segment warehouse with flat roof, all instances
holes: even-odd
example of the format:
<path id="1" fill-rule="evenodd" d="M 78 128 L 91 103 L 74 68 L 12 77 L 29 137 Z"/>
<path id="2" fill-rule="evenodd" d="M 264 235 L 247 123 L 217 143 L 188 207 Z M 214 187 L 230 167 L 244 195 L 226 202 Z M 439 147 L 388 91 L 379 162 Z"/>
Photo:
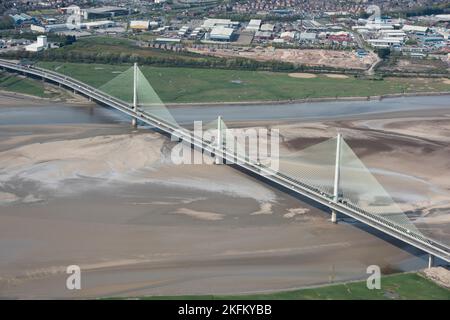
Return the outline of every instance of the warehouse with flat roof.
<path id="1" fill-rule="evenodd" d="M 83 9 L 82 8 L 81 13 L 85 19 L 91 19 L 106 18 L 124 15 L 128 15 L 129 14 L 129 10 L 128 8 L 109 6 L 105 6 L 103 7 L 99 7 Z"/>
<path id="2" fill-rule="evenodd" d="M 205 19 L 205 20 L 203 23 L 202 28 L 206 30 L 210 30 L 215 27 L 220 27 L 220 26 L 224 27 L 235 28 L 239 25 L 239 22 L 235 21 L 231 21 L 230 19 Z"/>
<path id="3" fill-rule="evenodd" d="M 233 37 L 235 29 L 231 28 L 222 26 L 217 26 L 213 28 L 209 34 L 209 40 L 218 41 L 231 41 Z"/>
<path id="4" fill-rule="evenodd" d="M 260 30 L 260 25 L 261 27 L 262 20 L 256 19 L 251 19 L 249 23 L 247 27 L 246 26 L 246 31 L 253 31 L 255 32 Z"/>

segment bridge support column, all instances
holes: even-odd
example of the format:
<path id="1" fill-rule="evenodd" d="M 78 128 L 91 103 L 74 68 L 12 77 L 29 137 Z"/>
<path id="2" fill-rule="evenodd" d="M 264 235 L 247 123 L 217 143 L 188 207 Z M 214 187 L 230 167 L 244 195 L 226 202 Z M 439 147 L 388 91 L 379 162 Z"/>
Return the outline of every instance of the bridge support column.
<path id="1" fill-rule="evenodd" d="M 432 268 L 434 264 L 434 256 L 432 254 L 428 254 L 428 269 Z"/>
<path id="2" fill-rule="evenodd" d="M 334 187 L 333 202 L 337 203 L 339 199 L 339 192 L 340 172 L 340 168 L 341 148 L 341 134 L 338 134 L 337 138 L 336 153 L 335 166 Z M 332 215 L 331 220 L 333 223 L 337 223 L 337 214 L 335 210 L 332 210 Z"/>
<path id="3" fill-rule="evenodd" d="M 136 112 L 137 112 L 137 103 L 138 105 L 137 96 L 137 72 L 138 66 L 137 68 L 137 63 L 134 63 L 134 68 L 133 87 L 133 111 Z M 137 119 L 133 117 L 132 120 L 132 126 L 136 128 L 137 126 Z"/>
<path id="4" fill-rule="evenodd" d="M 221 116 L 218 116 L 217 125 L 217 150 L 221 151 L 220 152 L 220 154 L 218 151 L 215 155 L 215 163 L 216 165 L 223 164 L 223 159 L 220 155 L 223 149 L 223 138 L 222 133 Z"/>
<path id="5" fill-rule="evenodd" d="M 331 217 L 331 222 L 336 224 L 337 222 L 337 214 L 335 210 L 332 210 Z"/>

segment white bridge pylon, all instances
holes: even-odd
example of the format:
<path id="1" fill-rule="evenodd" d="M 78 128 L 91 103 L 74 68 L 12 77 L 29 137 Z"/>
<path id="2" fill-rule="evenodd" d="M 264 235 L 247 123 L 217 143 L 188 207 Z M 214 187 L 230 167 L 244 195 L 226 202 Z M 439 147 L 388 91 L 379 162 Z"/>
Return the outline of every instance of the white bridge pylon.
<path id="1" fill-rule="evenodd" d="M 139 113 L 141 110 L 174 126 L 179 127 L 179 125 L 160 98 L 136 63 L 133 66 L 125 70 L 111 80 L 98 88 L 100 90 L 129 104 L 135 112 Z M 131 122 L 135 126 L 137 125 L 137 121 L 134 117 Z"/>
<path id="2" fill-rule="evenodd" d="M 312 187 L 335 203 L 341 203 L 373 214 L 402 227 L 406 230 L 417 234 L 421 234 L 407 216 L 398 206 L 389 194 L 360 160 L 344 140 L 340 133 L 336 137 L 287 155 L 280 155 L 278 173 L 288 177 L 300 183 Z M 181 128 L 175 120 L 148 81 L 138 66 L 134 65 L 103 85 L 99 89 L 130 104 L 134 111 L 138 113 L 142 111 L 166 122 L 176 127 Z M 251 160 L 246 151 L 248 147 L 243 144 L 234 136 L 233 129 L 229 129 L 220 115 L 215 121 L 205 125 L 202 129 L 212 131 L 214 136 L 212 143 L 215 149 L 215 164 L 224 164 L 224 152 L 232 153 L 241 159 Z M 333 209 L 331 220 L 337 222 L 337 214 Z M 132 122 L 135 126 L 138 122 L 133 118 Z"/>
<path id="3" fill-rule="evenodd" d="M 280 155 L 279 166 L 279 173 L 311 187 L 334 202 L 344 204 L 354 209 L 362 210 L 377 216 L 403 228 L 409 232 L 421 234 L 405 213 L 400 208 L 376 178 L 357 156 L 343 138 L 340 133 L 336 137 L 284 156 Z M 337 220 L 336 213 L 333 209 L 331 219 L 335 224 Z"/>

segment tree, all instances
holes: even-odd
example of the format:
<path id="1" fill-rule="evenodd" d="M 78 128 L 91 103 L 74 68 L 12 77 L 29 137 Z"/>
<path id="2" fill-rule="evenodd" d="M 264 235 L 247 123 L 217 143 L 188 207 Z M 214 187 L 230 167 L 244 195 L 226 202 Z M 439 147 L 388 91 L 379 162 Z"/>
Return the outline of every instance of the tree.
<path id="1" fill-rule="evenodd" d="M 7 16 L 0 16 L 0 30 L 11 29 L 15 28 L 14 27 L 14 21 L 11 17 Z"/>
<path id="2" fill-rule="evenodd" d="M 384 59 L 388 58 L 391 52 L 390 53 L 390 48 L 379 48 L 377 51 L 378 56 L 382 59 L 384 60 Z"/>

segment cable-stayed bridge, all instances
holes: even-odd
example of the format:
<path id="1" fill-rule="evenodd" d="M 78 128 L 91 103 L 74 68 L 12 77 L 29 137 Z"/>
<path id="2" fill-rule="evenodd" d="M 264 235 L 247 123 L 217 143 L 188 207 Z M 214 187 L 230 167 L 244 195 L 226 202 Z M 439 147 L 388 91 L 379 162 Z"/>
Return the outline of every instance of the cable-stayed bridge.
<path id="1" fill-rule="evenodd" d="M 95 88 L 71 77 L 55 72 L 35 67 L 25 66 L 5 60 L 0 60 L 0 68 L 47 80 L 86 96 L 92 100 L 120 111 L 132 118 L 133 125 L 140 121 L 182 141 L 186 141 L 194 148 L 215 157 L 216 163 L 232 163 L 245 170 L 304 197 L 308 198 L 330 209 L 332 213 L 332 221 L 337 222 L 337 213 L 350 217 L 429 254 L 428 265 L 432 266 L 434 257 L 437 257 L 450 264 L 450 247 L 422 234 L 402 211 L 370 172 L 358 158 L 340 135 L 334 138 L 287 156 L 279 157 L 279 168 L 275 170 L 261 162 L 238 152 L 225 141 L 226 125 L 219 116 L 214 126 L 219 139 L 206 139 L 178 125 L 137 66 L 130 68 L 99 88 Z"/>

